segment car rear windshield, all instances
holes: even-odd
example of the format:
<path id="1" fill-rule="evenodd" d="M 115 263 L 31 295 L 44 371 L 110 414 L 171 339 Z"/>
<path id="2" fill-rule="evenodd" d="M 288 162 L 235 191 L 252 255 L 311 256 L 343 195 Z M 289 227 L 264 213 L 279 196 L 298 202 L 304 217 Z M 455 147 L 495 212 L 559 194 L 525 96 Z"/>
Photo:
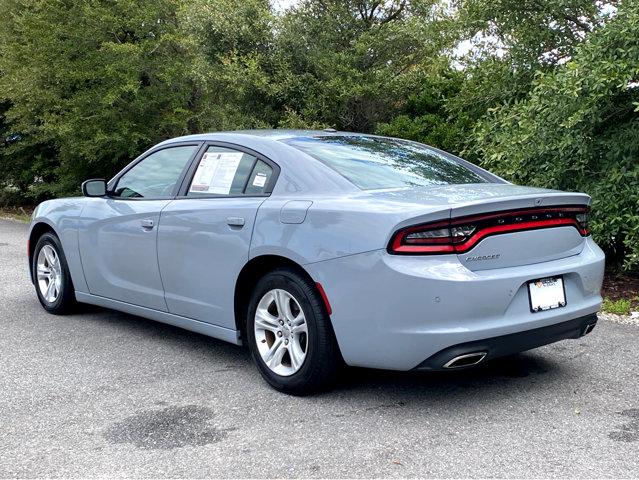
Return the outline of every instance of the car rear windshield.
<path id="1" fill-rule="evenodd" d="M 333 136 L 296 137 L 281 140 L 285 143 L 317 159 L 332 168 L 358 187 L 365 190 L 417 186 L 478 183 L 485 183 L 490 181 L 451 156 L 418 143 L 396 139 L 355 135 Z"/>

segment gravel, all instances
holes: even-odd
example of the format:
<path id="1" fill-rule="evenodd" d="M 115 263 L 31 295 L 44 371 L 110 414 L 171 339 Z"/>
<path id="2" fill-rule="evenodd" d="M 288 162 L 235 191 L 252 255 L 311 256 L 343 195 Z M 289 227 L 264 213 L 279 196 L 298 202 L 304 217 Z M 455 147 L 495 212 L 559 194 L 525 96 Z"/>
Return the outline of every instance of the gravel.
<path id="1" fill-rule="evenodd" d="M 633 325 L 639 326 L 639 312 L 633 312 L 629 315 L 621 315 L 605 312 L 601 312 L 599 315 L 600 318 L 608 321 L 620 324 Z"/>

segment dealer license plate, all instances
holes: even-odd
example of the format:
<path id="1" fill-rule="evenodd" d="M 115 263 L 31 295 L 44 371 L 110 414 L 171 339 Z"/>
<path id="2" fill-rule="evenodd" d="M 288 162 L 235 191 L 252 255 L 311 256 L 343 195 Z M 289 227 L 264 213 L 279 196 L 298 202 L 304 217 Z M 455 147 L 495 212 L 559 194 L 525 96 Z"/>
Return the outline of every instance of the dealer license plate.
<path id="1" fill-rule="evenodd" d="M 528 288 L 531 312 L 538 312 L 567 306 L 566 302 L 564 285 L 562 276 L 556 277 L 549 277 L 535 280 L 528 282 Z"/>

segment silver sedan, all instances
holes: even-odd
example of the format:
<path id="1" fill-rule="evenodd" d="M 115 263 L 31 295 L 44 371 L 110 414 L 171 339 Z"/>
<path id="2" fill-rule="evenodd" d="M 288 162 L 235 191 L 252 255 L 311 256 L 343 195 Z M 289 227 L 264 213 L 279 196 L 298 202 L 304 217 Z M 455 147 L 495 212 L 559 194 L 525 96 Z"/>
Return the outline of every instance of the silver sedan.
<path id="1" fill-rule="evenodd" d="M 605 258 L 587 230 L 590 196 L 515 185 L 450 154 L 418 143 L 386 137 L 328 131 L 247 131 L 196 135 L 167 140 L 144 153 L 109 181 L 93 178 L 82 185 L 84 197 L 49 200 L 38 206 L 32 218 L 28 248 L 30 271 L 41 306 L 55 315 L 69 311 L 78 302 L 100 305 L 185 328 L 237 344 L 248 344 L 258 369 L 269 384 L 287 393 L 304 394 L 326 387 L 342 364 L 398 370 L 432 370 L 466 368 L 490 359 L 589 333 L 595 327 Z"/>

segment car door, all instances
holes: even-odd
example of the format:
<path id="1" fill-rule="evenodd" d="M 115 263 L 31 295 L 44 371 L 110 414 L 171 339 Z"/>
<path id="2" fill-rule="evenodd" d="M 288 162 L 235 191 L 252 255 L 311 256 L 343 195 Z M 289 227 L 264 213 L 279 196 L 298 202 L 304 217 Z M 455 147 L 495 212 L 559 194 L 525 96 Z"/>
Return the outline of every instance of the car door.
<path id="1" fill-rule="evenodd" d="M 136 305 L 163 311 L 167 310 L 157 259 L 157 228 L 162 210 L 176 195 L 192 158 L 197 152 L 199 143 L 177 145 L 154 150 L 132 164 L 109 183 L 108 195 L 98 198 L 88 198 L 81 215 L 79 230 L 79 245 L 83 269 L 89 290 L 91 294 Z"/>
<path id="2" fill-rule="evenodd" d="M 248 259 L 253 226 L 258 208 L 272 190 L 279 170 L 276 164 L 248 149 L 223 143 L 208 144 L 186 177 L 180 196 L 168 204 L 161 214 L 158 236 L 158 260 L 165 291 L 165 299 L 170 313 L 229 328 L 235 329 L 234 312 L 234 292 L 236 279 Z"/>

